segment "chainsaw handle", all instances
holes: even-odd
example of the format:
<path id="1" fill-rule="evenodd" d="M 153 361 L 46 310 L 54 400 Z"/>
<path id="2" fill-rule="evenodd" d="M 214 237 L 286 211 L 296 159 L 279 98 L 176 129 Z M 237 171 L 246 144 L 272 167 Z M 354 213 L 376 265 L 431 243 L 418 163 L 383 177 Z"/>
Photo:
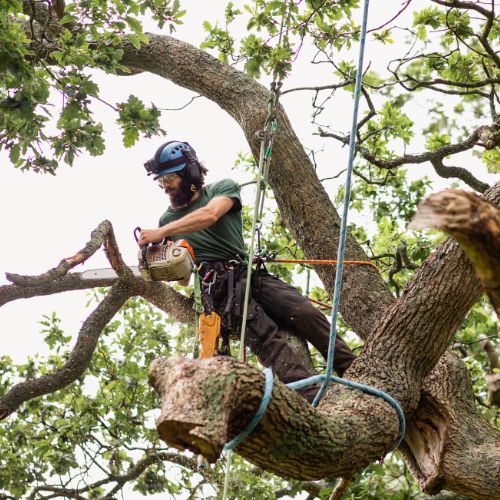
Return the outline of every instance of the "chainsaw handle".
<path id="1" fill-rule="evenodd" d="M 139 239 L 138 232 L 139 234 L 142 230 L 141 227 L 137 226 L 133 231 L 134 237 L 137 243 L 138 243 Z M 166 236 L 162 242 L 155 242 L 151 245 L 166 244 L 170 241 L 173 242 L 173 240 L 168 236 Z M 140 248 L 145 248 L 149 245 L 147 243 L 146 245 L 144 245 Z"/>
<path id="2" fill-rule="evenodd" d="M 137 226 L 133 231 L 134 237 L 137 243 L 138 243 L 139 239 L 138 232 L 139 234 L 142 230 L 141 227 Z"/>

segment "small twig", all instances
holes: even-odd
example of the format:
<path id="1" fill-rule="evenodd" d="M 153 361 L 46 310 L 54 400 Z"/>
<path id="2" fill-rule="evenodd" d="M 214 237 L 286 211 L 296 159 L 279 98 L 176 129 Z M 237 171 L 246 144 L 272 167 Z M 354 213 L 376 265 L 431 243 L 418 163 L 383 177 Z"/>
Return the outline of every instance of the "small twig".
<path id="1" fill-rule="evenodd" d="M 69 270 L 84 262 L 97 251 L 100 246 L 114 233 L 110 222 L 105 219 L 91 234 L 91 238 L 87 243 L 84 248 L 78 251 L 75 255 L 61 260 L 59 264 L 54 268 L 40 275 L 34 276 L 26 276 L 9 273 L 6 273 L 6 278 L 13 283 L 22 286 L 38 286 L 48 284 L 58 278 L 65 276 Z M 111 239 L 114 241 L 114 234 Z"/>
<path id="2" fill-rule="evenodd" d="M 469 342 L 467 342 L 456 340 L 454 338 L 454 344 L 469 345 L 470 345 L 482 342 L 484 340 L 496 338 L 500 338 L 500 334 L 494 334 L 496 335 L 486 336 L 482 337 L 481 339 Z"/>
<path id="3" fill-rule="evenodd" d="M 340 478 L 331 494 L 329 498 L 329 500 L 339 500 L 345 492 L 350 484 L 352 480 L 352 478 Z"/>
<path id="4" fill-rule="evenodd" d="M 176 108 L 158 108 L 159 110 L 166 111 L 179 111 L 184 109 L 188 107 L 194 100 L 199 98 L 203 96 L 199 95 L 195 95 L 197 96 L 192 97 L 187 103 L 180 107 Z"/>

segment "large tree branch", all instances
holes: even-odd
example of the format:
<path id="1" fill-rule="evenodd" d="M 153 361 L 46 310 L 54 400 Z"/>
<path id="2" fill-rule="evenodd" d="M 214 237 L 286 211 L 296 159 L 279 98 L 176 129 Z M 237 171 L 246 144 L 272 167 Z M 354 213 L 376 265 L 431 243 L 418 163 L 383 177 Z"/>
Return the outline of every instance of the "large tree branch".
<path id="1" fill-rule="evenodd" d="M 460 167 L 444 165 L 442 158 L 432 158 L 430 161 L 438 175 L 443 178 L 456 178 L 462 180 L 466 184 L 479 192 L 484 192 L 488 187 L 489 185 L 479 180 L 467 169 Z"/>
<path id="2" fill-rule="evenodd" d="M 295 392 L 275 380 L 271 400 L 264 416 L 255 430 L 236 448 L 239 454 L 257 466 L 285 477 L 308 480 L 349 475 L 390 450 L 398 434 L 398 421 L 395 411 L 386 403 L 376 398 L 345 389 L 337 391 L 335 401 L 317 410 Z M 172 446 L 181 449 L 188 448 L 197 453 L 201 453 L 212 463 L 218 458 L 225 443 L 241 431 L 253 415 L 262 397 L 264 384 L 262 373 L 231 358 L 217 357 L 203 360 L 171 359 L 156 359 L 150 367 L 150 381 L 162 397 L 161 412 L 157 425 L 160 437 Z"/>
<path id="3" fill-rule="evenodd" d="M 69 270 L 80 264 L 82 264 L 91 256 L 104 244 L 106 254 L 112 266 L 120 277 L 131 277 L 132 273 L 123 261 L 117 245 L 112 226 L 110 222 L 106 220 L 99 224 L 97 228 L 91 233 L 91 238 L 82 249 L 72 256 L 61 260 L 59 264 L 45 273 L 37 276 L 23 276 L 6 272 L 6 278 L 14 284 L 22 286 L 38 287 L 49 284 L 58 278 L 65 276 Z"/>
<path id="4" fill-rule="evenodd" d="M 6 273 L 7 278 L 15 284 L 0 286 L 0 307 L 8 302 L 22 298 L 28 298 L 75 290 L 112 286 L 119 280 L 126 282 L 130 288 L 132 295 L 138 295 L 142 296 L 175 319 L 182 322 L 188 322 L 192 320 L 192 301 L 188 298 L 163 283 L 153 282 L 147 282 L 140 278 L 135 277 L 132 272 L 123 261 L 116 241 L 111 223 L 104 220 L 91 234 L 91 239 L 83 248 L 71 257 L 62 259 L 56 267 L 38 276 L 29 276 Z M 88 279 L 82 279 L 81 273 L 68 273 L 69 270 L 84 262 L 97 251 L 102 244 L 109 261 L 118 275 L 118 278 Z"/>
<path id="5" fill-rule="evenodd" d="M 67 361 L 63 367 L 55 372 L 36 379 L 29 379 L 17 384 L 6 393 L 0 397 L 0 420 L 5 418 L 16 410 L 22 403 L 39 396 L 57 391 L 77 379 L 84 371 L 88 367 L 101 332 L 108 323 L 131 295 L 130 289 L 124 282 L 118 282 L 112 288 L 106 297 L 91 314 L 83 324 L 74 347 Z"/>
<path id="6" fill-rule="evenodd" d="M 0 286 L 0 307 L 14 300 L 50 295 L 63 292 L 89 289 L 99 287 L 108 287 L 115 284 L 120 278 L 86 279 L 81 279 L 81 273 L 71 273 L 46 284 L 33 286 L 7 285 Z M 155 282 L 147 282 L 139 278 L 134 277 L 128 282 L 135 295 L 140 295 L 176 320 L 185 323 L 192 321 L 192 299 L 178 292 L 166 284 Z"/>
<path id="7" fill-rule="evenodd" d="M 420 164 L 430 161 L 436 169 L 437 173 L 446 177 L 457 177 L 474 189 L 483 192 L 488 188 L 487 184 L 480 181 L 467 170 L 459 167 L 444 167 L 443 163 L 443 159 L 451 155 L 472 149 L 475 145 L 479 144 L 483 145 L 486 149 L 493 149 L 500 146 L 500 118 L 496 118 L 491 126 L 482 126 L 477 129 L 465 140 L 457 143 L 439 147 L 432 151 L 428 151 L 424 153 L 408 154 L 387 160 L 380 159 L 371 153 L 367 148 L 360 144 L 356 144 L 356 149 L 365 160 L 378 167 L 389 170 L 395 169 L 407 164 Z M 345 144 L 349 143 L 349 139 L 320 129 L 318 134 L 322 137 L 331 137 L 340 141 Z"/>
<path id="8" fill-rule="evenodd" d="M 81 273 L 71 273 L 49 283 L 40 285 L 30 286 L 24 285 L 24 286 L 12 284 L 0 286 L 0 307 L 14 300 L 30 298 L 38 296 L 45 296 L 68 291 L 83 290 L 98 287 L 108 287 L 113 285 L 117 280 L 117 278 L 98 279 L 86 280 L 81 280 Z"/>

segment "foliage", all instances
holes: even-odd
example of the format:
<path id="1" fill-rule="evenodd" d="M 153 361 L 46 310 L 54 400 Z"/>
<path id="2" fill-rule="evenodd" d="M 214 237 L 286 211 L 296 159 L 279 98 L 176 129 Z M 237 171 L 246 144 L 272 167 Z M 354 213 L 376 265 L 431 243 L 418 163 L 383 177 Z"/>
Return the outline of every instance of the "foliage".
<path id="1" fill-rule="evenodd" d="M 499 64 L 495 52 L 500 33 L 499 23 L 490 23 L 477 11 L 428 3 L 416 7 L 410 27 L 389 23 L 369 33 L 368 41 L 378 49 L 401 42 L 401 56 L 389 63 L 387 70 L 368 70 L 362 75 L 365 114 L 359 124 L 354 172 L 357 177 L 352 196 L 353 221 L 350 230 L 379 268 L 394 293 L 399 294 L 415 269 L 444 238 L 440 233 L 413 233 L 406 230 L 419 202 L 436 184 L 418 170 L 422 154 L 429 163 L 444 147 L 462 143 L 481 125 L 489 125 L 498 114 Z M 151 412 L 159 403 L 146 381 L 146 366 L 159 355 L 191 356 L 195 348 L 191 325 L 177 326 L 141 300 L 132 300 L 106 328 L 89 368 L 77 382 L 47 397 L 32 400 L 0 427 L 0 494 L 20 498 L 50 484 L 57 491 L 78 486 L 88 498 L 102 498 L 119 485 L 116 478 L 132 471 L 142 459 L 157 457 L 127 485 L 143 495 L 166 492 L 173 498 L 183 494 L 204 499 L 221 491 L 223 462 L 212 468 L 209 477 L 200 475 L 190 459 L 163 446 L 153 429 Z M 146 18 L 172 33 L 186 14 L 179 0 L 76 1 L 68 4 L 55 21 L 42 26 L 33 22 L 34 13 L 21 0 L 0 0 L 0 148 L 6 150 L 14 167 L 54 174 L 60 162 L 71 164 L 82 151 L 99 156 L 105 149 L 103 126 L 94 117 L 93 104 L 101 98 L 94 77 L 96 69 L 114 75 L 131 73 L 122 59 L 128 45 L 138 49 L 150 43 L 142 24 Z M 359 39 L 359 0 L 250 1 L 227 3 L 223 20 L 206 20 L 202 26 L 207 35 L 201 46 L 256 79 L 267 76 L 284 80 L 294 71 L 306 45 L 316 51 L 315 62 L 328 65 L 331 73 L 331 89 L 315 89 L 311 118 L 317 134 L 347 145 L 347 135 L 339 135 L 335 99 L 351 99 L 356 71 L 351 50 Z M 489 366 L 478 342 L 480 334 L 498 337 L 489 305 L 481 303 L 474 306 L 452 344 L 470 368 L 475 392 L 485 415 L 494 425 L 497 414 L 486 405 L 484 376 Z M 373 464 L 356 477 L 345 498 L 419 498 L 416 486 L 396 454 L 389 455 L 382 464 Z M 0 357 L 0 389 L 5 392 L 16 380 L 50 372 L 65 363 L 70 340 L 61 329 L 59 318 L 54 312 L 41 320 L 41 332 L 52 353 L 46 360 L 35 357 L 16 367 L 7 356 Z M 253 469 L 235 457 L 233 493 L 239 498 L 271 498 L 279 492 L 294 498 L 309 492 L 311 498 L 329 498 L 335 480 L 318 483 L 313 495 L 311 485 L 290 483 Z M 141 138 L 160 133 L 160 110 L 131 95 L 125 103 L 106 103 L 115 114 L 125 148 L 133 145 Z M 286 258 L 304 258 L 303 253 L 286 229 L 270 198 L 262 220 L 261 244 L 267 253 Z M 310 269 L 303 266 L 280 266 L 269 262 L 268 270 L 298 285 L 314 299 L 328 303 L 330 292 L 309 282 Z M 493 173 L 499 173 L 500 155 L 498 147 L 489 150 L 475 143 L 466 149 Z M 362 349 L 362 343 L 340 319 L 339 330 L 354 349 Z M 255 172 L 255 160 L 242 153 L 235 164 L 239 171 Z M 251 212 L 244 209 L 244 229 L 249 232 Z M 313 350 L 315 365 L 321 369 L 325 361 Z M 54 3 L 34 2 L 36 8 L 52 9 Z M 441 160 L 453 162 L 456 157 L 445 153 Z M 341 187 L 334 202 L 339 204 L 344 194 Z M 331 99 L 332 118 L 324 103 Z"/>
<path id="2" fill-rule="evenodd" d="M 109 476 L 125 474 L 143 457 L 154 452 L 166 451 L 157 438 L 151 410 L 158 407 L 158 398 L 148 385 L 145 367 L 158 355 L 171 356 L 176 339 L 175 326 L 143 300 L 132 299 L 128 302 L 119 315 L 105 328 L 90 367 L 76 382 L 64 389 L 41 399 L 36 399 L 27 404 L 0 428 L 0 439 L 3 452 L 0 461 L 0 492 L 8 493 L 18 498 L 25 496 L 34 488 L 50 484 L 51 478 L 59 477 L 60 488 L 82 488 L 88 481 L 89 474 L 95 481 L 108 478 L 109 483 L 86 491 L 90 496 L 102 494 L 115 483 Z M 16 378 L 28 378 L 34 374 L 51 372 L 65 361 L 71 337 L 63 335 L 58 317 L 54 313 L 43 318 L 41 332 L 52 353 L 46 361 L 36 356 L 20 366 L 13 366 L 8 358 L 1 358 L 2 385 Z M 134 488 L 142 493 L 169 492 L 174 495 L 193 486 L 193 479 L 184 473 L 172 475 L 176 465 L 159 461 L 151 466 L 135 483 Z M 96 300 L 102 298 L 102 293 L 95 293 Z"/>
<path id="3" fill-rule="evenodd" d="M 125 39 L 138 49 L 149 41 L 143 30 L 139 16 L 149 14 L 161 26 L 168 25 L 172 32 L 185 13 L 180 7 L 179 0 L 165 2 L 147 0 L 136 2 L 74 2 L 67 5 L 57 27 L 47 25 L 41 32 L 33 22 L 26 20 L 21 2 L 1 2 L 7 4 L 0 12 L 0 147 L 9 152 L 11 162 L 17 167 L 42 172 L 54 173 L 60 160 L 71 165 L 75 156 L 85 150 L 92 155 L 101 155 L 104 150 L 103 126 L 95 120 L 91 107 L 92 101 L 100 98 L 98 86 L 93 82 L 91 69 L 99 69 L 111 74 L 130 73 L 130 69 L 120 63 L 123 53 L 122 44 Z M 159 133 L 159 111 L 154 105 L 149 108 L 132 95 L 126 103 L 109 104 L 119 115 L 117 119 L 123 130 L 125 147 L 133 145 L 141 133 L 147 137 Z M 54 120 L 52 107 L 57 109 L 58 118 Z M 49 133 L 48 124 L 57 129 Z M 54 101 L 55 96 L 60 96 L 60 104 Z"/>

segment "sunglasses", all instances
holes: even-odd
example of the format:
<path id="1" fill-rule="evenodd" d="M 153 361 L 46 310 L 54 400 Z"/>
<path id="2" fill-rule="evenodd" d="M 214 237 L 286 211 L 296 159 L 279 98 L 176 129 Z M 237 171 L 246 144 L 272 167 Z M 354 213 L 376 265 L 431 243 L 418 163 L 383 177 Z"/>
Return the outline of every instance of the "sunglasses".
<path id="1" fill-rule="evenodd" d="M 164 174 L 157 178 L 157 182 L 161 185 L 171 182 L 177 177 L 178 177 L 177 173 L 173 172 L 168 173 Z"/>

